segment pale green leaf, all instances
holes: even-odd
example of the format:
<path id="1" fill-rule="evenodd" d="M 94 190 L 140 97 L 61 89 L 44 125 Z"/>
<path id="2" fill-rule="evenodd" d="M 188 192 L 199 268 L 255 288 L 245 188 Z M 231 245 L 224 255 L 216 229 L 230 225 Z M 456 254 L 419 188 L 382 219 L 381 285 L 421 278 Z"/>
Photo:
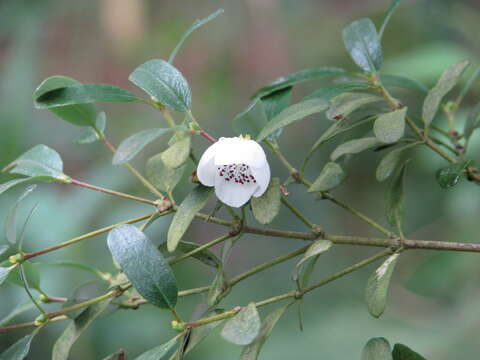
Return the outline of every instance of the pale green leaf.
<path id="1" fill-rule="evenodd" d="M 384 338 L 371 338 L 367 343 L 363 349 L 362 354 L 361 360 L 392 360 L 391 348 L 389 342 Z"/>
<path id="2" fill-rule="evenodd" d="M 366 150 L 381 144 L 376 138 L 372 137 L 366 137 L 368 138 L 357 139 L 348 141 L 340 145 L 334 150 L 330 156 L 331 160 L 335 161 L 339 158 L 344 155 L 351 154 L 355 154 Z"/>
<path id="3" fill-rule="evenodd" d="M 100 138 L 97 132 L 97 130 L 100 134 L 100 136 L 104 136 L 106 127 L 107 118 L 105 112 L 102 111 L 97 115 L 95 123 L 95 127 L 89 127 L 84 130 L 74 141 L 74 143 L 81 144 L 86 144 L 95 142 L 101 139 Z"/>
<path id="4" fill-rule="evenodd" d="M 252 197 L 251 202 L 253 213 L 256 219 L 262 224 L 266 224 L 271 222 L 278 214 L 280 210 L 281 197 L 280 184 L 280 180 L 277 178 L 272 178 L 269 185 L 267 189 L 263 195 L 259 197 Z"/>
<path id="5" fill-rule="evenodd" d="M 10 210 L 7 216 L 5 223 L 5 231 L 7 240 L 12 244 L 17 244 L 17 214 L 18 208 L 20 204 L 36 187 L 36 185 L 30 185 L 20 196 Z"/>
<path id="6" fill-rule="evenodd" d="M 404 205 L 403 207 L 404 199 L 404 189 L 405 177 L 407 161 L 401 167 L 397 173 L 390 186 L 386 194 L 386 216 L 388 221 L 390 225 L 395 226 L 399 229 L 403 228 L 402 227 L 403 221 Z"/>
<path id="7" fill-rule="evenodd" d="M 135 358 L 135 360 L 164 360 L 173 353 L 174 348 L 177 343 L 177 336 L 167 342 L 147 351 Z"/>
<path id="8" fill-rule="evenodd" d="M 391 17 L 397 8 L 400 4 L 401 0 L 390 0 L 390 4 L 388 9 L 385 15 L 384 20 L 382 24 L 380 29 L 379 34 L 380 39 L 382 38 L 384 31 Z"/>
<path id="9" fill-rule="evenodd" d="M 180 136 L 174 143 L 169 146 L 169 148 L 162 153 L 161 158 L 164 164 L 168 167 L 175 169 L 183 165 L 187 160 L 190 154 L 191 148 L 191 136 Z"/>
<path id="10" fill-rule="evenodd" d="M 404 135 L 405 127 L 405 119 L 407 108 L 403 107 L 402 109 L 397 110 L 387 113 L 380 115 L 377 119 L 374 124 L 373 130 L 375 135 L 377 139 L 385 143 L 393 143 L 399 140 Z"/>
<path id="11" fill-rule="evenodd" d="M 321 171 L 319 175 L 312 185 L 309 187 L 308 192 L 319 192 L 328 191 L 340 185 L 346 178 L 346 174 L 340 165 L 334 162 L 328 162 Z"/>
<path id="12" fill-rule="evenodd" d="M 331 120 L 339 120 L 343 119 L 347 117 L 352 113 L 359 108 L 368 104 L 374 103 L 383 100 L 379 96 L 366 93 L 357 93 L 345 92 L 333 98 L 330 102 L 330 106 L 326 114 L 327 118 Z"/>
<path id="13" fill-rule="evenodd" d="M 376 179 L 379 181 L 384 181 L 394 173 L 394 171 L 401 159 L 401 156 L 404 151 L 415 146 L 419 145 L 419 143 L 412 143 L 395 149 L 386 154 L 381 160 L 376 170 Z"/>
<path id="14" fill-rule="evenodd" d="M 236 315 L 226 322 L 221 332 L 223 338 L 232 343 L 239 345 L 249 345 L 256 338 L 260 331 L 261 323 L 258 312 L 254 303 L 251 303 L 245 307 Z"/>
<path id="15" fill-rule="evenodd" d="M 184 173 L 186 168 L 186 164 L 176 168 L 172 168 L 165 165 L 162 159 L 162 153 L 159 153 L 148 160 L 146 164 L 146 176 L 149 181 L 159 190 L 168 194 L 172 192 L 175 187 L 181 179 Z"/>
<path id="16" fill-rule="evenodd" d="M 30 350 L 31 342 L 40 329 L 41 328 L 37 328 L 34 332 L 21 338 L 16 342 L 4 351 L 0 356 L 0 360 L 22 360 L 26 358 Z"/>
<path id="17" fill-rule="evenodd" d="M 331 241 L 327 240 L 315 240 L 309 247 L 302 258 L 296 265 L 297 269 L 308 260 L 313 257 L 321 254 L 330 249 L 333 244 Z"/>

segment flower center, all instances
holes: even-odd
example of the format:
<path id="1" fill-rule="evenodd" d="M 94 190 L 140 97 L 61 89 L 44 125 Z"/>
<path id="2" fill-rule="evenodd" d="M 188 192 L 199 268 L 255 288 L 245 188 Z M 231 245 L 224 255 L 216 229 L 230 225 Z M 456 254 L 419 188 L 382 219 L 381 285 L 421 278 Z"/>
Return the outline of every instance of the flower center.
<path id="1" fill-rule="evenodd" d="M 252 174 L 249 166 L 245 164 L 233 164 L 229 165 L 223 165 L 217 167 L 218 175 L 226 181 L 230 181 L 244 185 L 245 184 L 255 183 L 257 182 L 255 178 Z"/>

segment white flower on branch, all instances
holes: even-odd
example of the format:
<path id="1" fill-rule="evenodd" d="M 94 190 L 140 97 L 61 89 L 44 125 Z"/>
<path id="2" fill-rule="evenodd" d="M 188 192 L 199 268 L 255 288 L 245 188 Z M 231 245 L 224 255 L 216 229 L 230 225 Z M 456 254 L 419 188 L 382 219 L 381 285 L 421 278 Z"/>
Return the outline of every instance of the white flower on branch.
<path id="1" fill-rule="evenodd" d="M 197 170 L 197 176 L 201 183 L 206 186 L 214 186 L 216 195 L 223 203 L 233 207 L 240 207 L 246 203 L 252 196 L 259 197 L 264 193 L 268 186 L 270 179 L 270 168 L 266 158 L 265 152 L 257 142 L 246 137 L 234 137 L 230 138 L 221 138 L 207 149 L 201 157 Z"/>

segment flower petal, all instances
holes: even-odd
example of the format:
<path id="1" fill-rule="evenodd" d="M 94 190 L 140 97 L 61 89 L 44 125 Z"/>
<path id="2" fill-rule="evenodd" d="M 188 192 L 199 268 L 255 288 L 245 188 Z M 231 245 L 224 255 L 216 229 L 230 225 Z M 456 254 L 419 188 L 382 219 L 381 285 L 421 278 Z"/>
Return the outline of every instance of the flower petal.
<path id="1" fill-rule="evenodd" d="M 267 189 L 270 182 L 270 175 L 271 177 L 270 168 L 268 162 L 265 162 L 264 166 L 260 168 L 256 168 L 252 167 L 250 169 L 257 182 L 258 186 L 256 190 L 253 194 L 253 196 L 258 197 L 260 197 L 266 190 Z"/>
<path id="2" fill-rule="evenodd" d="M 197 169 L 197 176 L 199 180 L 203 185 L 208 186 L 214 186 L 215 184 L 216 167 L 214 161 L 215 156 L 221 146 L 221 142 L 217 142 L 208 147 L 207 149 L 203 154 L 199 162 Z"/>
<path id="3" fill-rule="evenodd" d="M 266 156 L 264 150 L 258 143 L 253 140 L 249 140 L 238 137 L 231 138 L 222 138 L 220 141 L 222 145 L 221 147 L 222 151 L 217 151 L 217 155 L 215 157 L 215 165 L 245 164 L 255 167 L 262 167 L 266 161 Z"/>
<path id="4" fill-rule="evenodd" d="M 215 176 L 215 191 L 217 198 L 227 205 L 234 207 L 240 207 L 246 203 L 251 197 L 258 187 L 257 184 L 252 183 L 246 184 L 235 183 L 234 181 L 227 181 L 219 176 Z"/>

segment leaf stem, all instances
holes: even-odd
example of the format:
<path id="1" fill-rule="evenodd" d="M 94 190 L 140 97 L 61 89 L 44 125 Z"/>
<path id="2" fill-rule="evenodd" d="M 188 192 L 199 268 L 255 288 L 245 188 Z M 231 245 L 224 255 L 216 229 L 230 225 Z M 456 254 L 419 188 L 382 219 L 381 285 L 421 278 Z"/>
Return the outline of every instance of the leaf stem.
<path id="1" fill-rule="evenodd" d="M 195 249 L 178 257 L 171 260 L 170 263 L 172 265 L 177 263 L 202 251 L 222 242 L 232 237 L 232 235 L 228 234 L 226 234 L 202 245 Z"/>
<path id="2" fill-rule="evenodd" d="M 308 227 L 313 230 L 317 226 L 311 222 L 295 207 L 285 198 L 281 196 L 281 201 L 292 213 Z"/>
<path id="3" fill-rule="evenodd" d="M 41 305 L 37 302 L 31 293 L 29 288 L 28 281 L 26 277 L 24 269 L 23 264 L 20 264 L 19 271 L 20 277 L 22 281 L 25 290 L 28 295 L 28 296 L 32 302 L 42 314 L 47 314 L 46 310 L 43 309 Z"/>

